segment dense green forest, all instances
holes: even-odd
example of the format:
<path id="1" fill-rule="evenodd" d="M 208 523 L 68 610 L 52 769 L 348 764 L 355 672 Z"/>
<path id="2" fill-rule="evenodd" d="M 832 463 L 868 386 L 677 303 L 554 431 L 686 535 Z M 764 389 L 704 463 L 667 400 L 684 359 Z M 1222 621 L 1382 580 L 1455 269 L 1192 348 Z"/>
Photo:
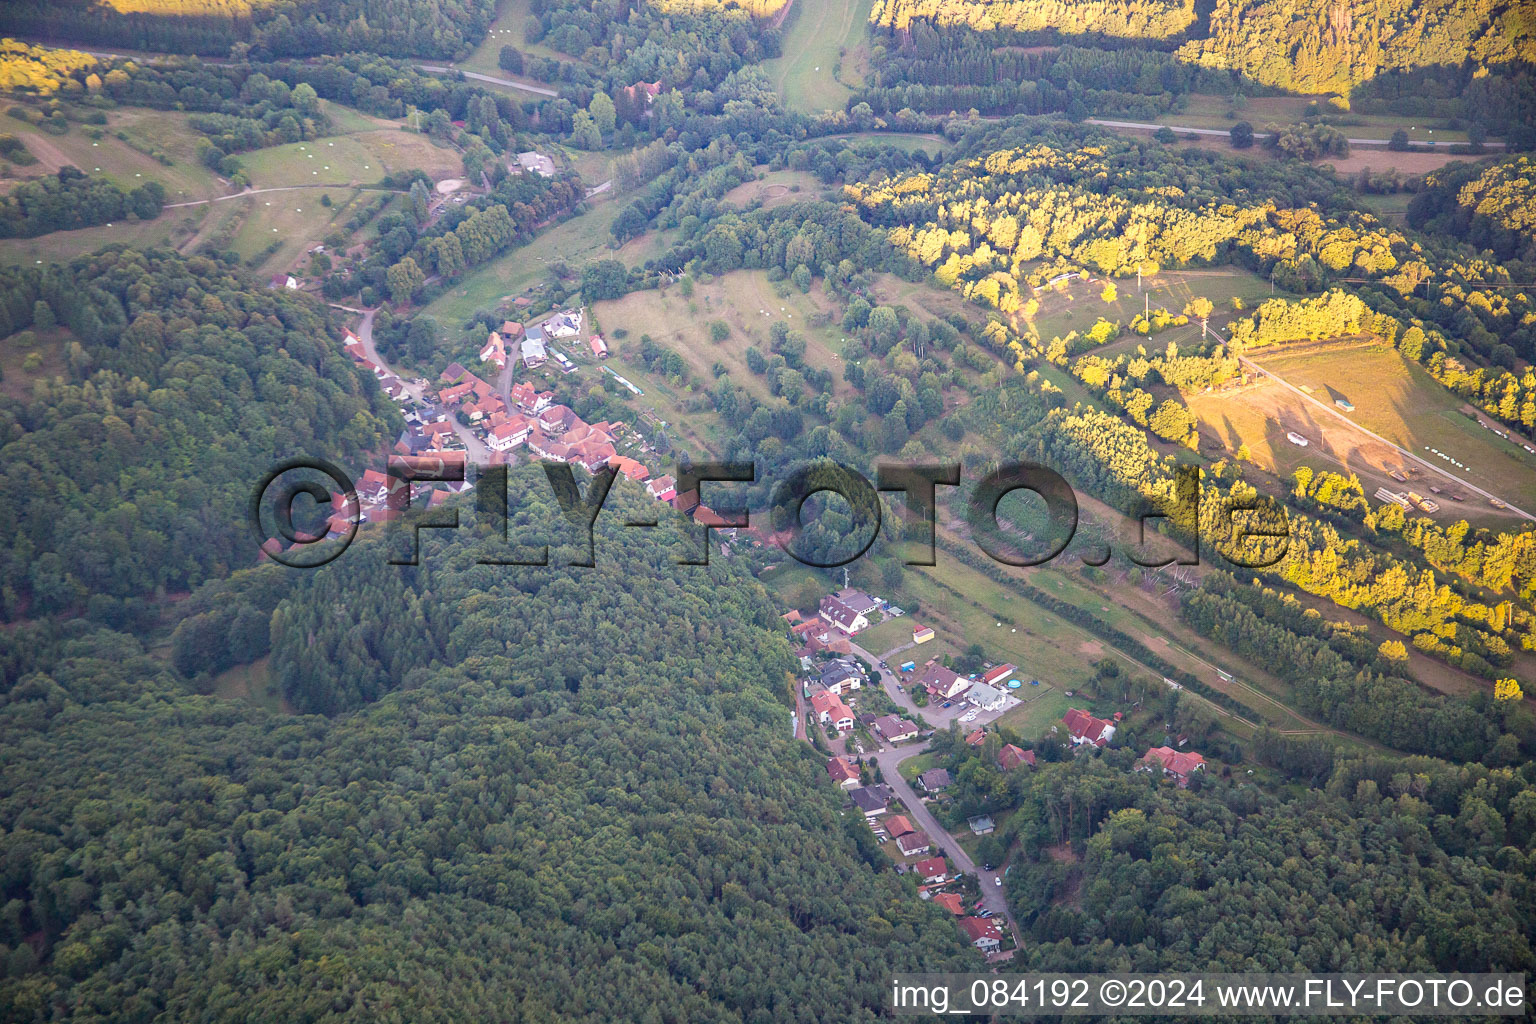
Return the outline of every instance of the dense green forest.
<path id="1" fill-rule="evenodd" d="M 1111 970 L 1349 971 L 1528 970 L 1536 960 L 1530 941 L 1536 898 L 1529 871 L 1536 848 L 1536 781 L 1530 770 L 1453 765 L 1425 758 L 1344 758 L 1321 746 L 1261 732 L 1252 746 L 1282 771 L 1313 780 L 1313 787 L 1269 787 L 1222 776 L 1214 765 L 1185 792 L 1129 770 L 1137 754 L 1129 749 L 1064 762 L 1052 743 L 1039 744 L 1039 769 L 1001 774 L 988 750 L 969 747 L 955 732 L 936 743 L 959 785 L 955 815 L 1018 808 L 999 837 L 988 837 L 998 849 L 1016 842 L 1021 856 L 1007 876 L 1010 901 L 1028 935 L 1015 966 L 1025 970 L 1080 972 Z"/>
<path id="2" fill-rule="evenodd" d="M 1411 201 L 1407 215 L 1410 225 L 1464 238 L 1477 247 L 1489 249 L 1501 260 L 1517 259 L 1536 264 L 1536 164 L 1527 157 L 1514 157 L 1487 164 L 1456 163 L 1426 176 L 1424 189 Z"/>
<path id="3" fill-rule="evenodd" d="M 32 237 L 54 231 L 90 226 L 124 219 L 130 213 L 139 220 L 149 220 L 159 216 L 164 205 L 165 189 L 160 183 L 151 181 L 127 191 L 105 178 L 89 176 L 68 165 L 54 175 L 40 180 L 20 183 L 0 199 L 0 238 Z"/>
<path id="4" fill-rule="evenodd" d="M 357 372 L 331 339 L 327 312 L 312 300 L 266 289 L 219 260 L 116 247 L 60 265 L 0 273 L 0 314 L 8 346 L 20 343 L 14 331 L 60 323 L 70 331 L 62 347 L 66 373 L 36 383 L 27 399 L 0 398 L 0 453 L 4 457 L 5 550 L 0 562 L 5 617 L 88 612 L 108 624 L 138 619 L 154 596 L 184 590 L 254 561 L 256 554 L 245 516 L 251 488 L 265 468 L 286 457 L 308 453 L 347 463 L 381 450 L 399 417 L 370 376 Z"/>
<path id="5" fill-rule="evenodd" d="M 793 659 L 765 590 L 737 570 L 675 566 L 671 530 L 629 531 L 614 525 L 652 505 L 638 490 L 617 487 L 599 524 L 597 569 L 562 569 L 561 515 L 537 466 L 514 473 L 513 538 L 555 544 L 548 569 L 476 564 L 507 555 L 503 544 L 466 536 L 428 547 L 419 569 L 384 564 L 384 545 L 365 541 L 313 576 L 259 568 L 193 596 L 185 611 L 195 617 L 241 603 L 272 622 L 273 661 L 297 703 L 359 708 L 343 718 L 280 717 L 185 693 L 186 683 L 131 638 L 77 623 L 5 634 L 5 792 L 0 809 L 7 849 L 0 937 L 8 970 L 0 989 L 4 1020 L 123 1018 L 338 1020 L 874 1020 L 894 969 L 965 970 L 979 965 L 943 912 L 888 869 L 857 816 L 845 817 L 813 749 L 789 735 L 786 683 Z M 388 676 L 380 692 L 356 693 L 352 681 Z"/>
<path id="6" fill-rule="evenodd" d="M 112 45 L 151 50 L 223 56 L 236 44 L 247 44 L 256 54 L 270 56 L 310 55 L 360 50 L 392 55 L 447 58 L 461 55 L 484 36 L 495 11 L 494 0 L 253 0 L 20 0 L 0 6 L 0 32 L 68 39 L 91 45 Z"/>

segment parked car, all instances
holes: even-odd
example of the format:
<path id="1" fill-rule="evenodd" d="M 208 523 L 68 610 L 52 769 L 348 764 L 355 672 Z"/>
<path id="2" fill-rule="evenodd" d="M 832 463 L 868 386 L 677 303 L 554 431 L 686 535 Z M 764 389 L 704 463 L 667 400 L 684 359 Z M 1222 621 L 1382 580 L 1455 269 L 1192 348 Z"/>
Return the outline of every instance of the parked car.
<path id="1" fill-rule="evenodd" d="M 983 909 L 977 916 L 983 919 L 990 918 L 995 912 L 990 909 Z"/>
<path id="2" fill-rule="evenodd" d="M 994 879 L 995 885 L 1000 887 L 1002 884 L 1002 880 L 1000 876 Z"/>

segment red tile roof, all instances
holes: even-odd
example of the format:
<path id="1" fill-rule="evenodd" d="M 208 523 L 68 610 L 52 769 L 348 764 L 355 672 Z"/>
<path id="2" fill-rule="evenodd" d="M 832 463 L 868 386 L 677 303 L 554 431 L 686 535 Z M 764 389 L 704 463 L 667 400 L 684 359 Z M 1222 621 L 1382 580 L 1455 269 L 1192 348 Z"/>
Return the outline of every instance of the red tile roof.
<path id="1" fill-rule="evenodd" d="M 955 893 L 939 893 L 933 897 L 933 902 L 937 905 L 942 906 L 956 916 L 961 916 L 965 915 L 964 903 L 962 897 Z"/>
<path id="2" fill-rule="evenodd" d="M 959 922 L 960 926 L 972 943 L 989 939 L 1001 942 L 1002 934 L 995 918 L 965 917 Z"/>
<path id="3" fill-rule="evenodd" d="M 827 771 L 834 781 L 841 782 L 860 779 L 860 771 L 845 758 L 833 757 L 827 763 Z"/>
<path id="4" fill-rule="evenodd" d="M 1024 763 L 1034 768 L 1036 762 L 1036 756 L 1033 750 L 1024 750 L 1013 744 L 1008 744 L 1003 747 L 999 755 L 999 763 L 1004 770 L 1011 770 Z"/>
<path id="5" fill-rule="evenodd" d="M 928 858 L 918 862 L 914 866 L 914 870 L 924 879 L 944 876 L 948 874 L 947 864 L 944 858 L 942 856 Z"/>
<path id="6" fill-rule="evenodd" d="M 885 823 L 891 837 L 897 837 L 915 832 L 916 830 L 905 816 L 897 815 L 889 818 Z"/>

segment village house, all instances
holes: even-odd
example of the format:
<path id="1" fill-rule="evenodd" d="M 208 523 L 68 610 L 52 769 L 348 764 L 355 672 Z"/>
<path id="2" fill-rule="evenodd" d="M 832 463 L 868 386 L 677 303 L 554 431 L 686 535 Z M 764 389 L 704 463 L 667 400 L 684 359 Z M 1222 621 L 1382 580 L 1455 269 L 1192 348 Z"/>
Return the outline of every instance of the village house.
<path id="1" fill-rule="evenodd" d="M 968 825 L 973 833 L 978 836 L 992 834 L 995 830 L 995 821 L 989 816 L 981 815 L 972 817 L 968 819 Z"/>
<path id="2" fill-rule="evenodd" d="M 846 634 L 853 635 L 868 627 L 869 621 L 863 613 L 856 612 L 838 598 L 829 596 L 821 599 L 819 615 Z"/>
<path id="3" fill-rule="evenodd" d="M 522 336 L 524 329 L 521 324 L 510 320 L 504 320 L 499 330 L 504 339 L 510 342 L 518 339 Z"/>
<path id="4" fill-rule="evenodd" d="M 623 455 L 616 455 L 609 459 L 609 465 L 613 467 L 618 474 L 634 482 L 639 483 L 645 482 L 649 476 L 649 469 L 636 460 Z"/>
<path id="5" fill-rule="evenodd" d="M 880 601 L 861 591 L 852 588 L 839 591 L 835 597 L 854 612 L 869 617 L 880 608 Z"/>
<path id="6" fill-rule="evenodd" d="M 947 770 L 942 768 L 936 768 L 923 772 L 918 778 L 918 783 L 925 792 L 931 795 L 941 792 L 951 784 L 951 777 Z"/>
<path id="7" fill-rule="evenodd" d="M 965 737 L 965 742 L 970 746 L 980 746 L 985 743 L 986 735 L 984 729 L 977 728 Z"/>
<path id="8" fill-rule="evenodd" d="M 957 917 L 965 915 L 964 901 L 958 893 L 938 893 L 932 897 L 933 903 L 944 908 Z"/>
<path id="9" fill-rule="evenodd" d="M 609 351 L 601 335 L 593 334 L 589 340 L 589 346 L 593 354 L 594 358 L 605 358 L 609 355 Z"/>
<path id="10" fill-rule="evenodd" d="M 532 416 L 542 412 L 550 406 L 554 397 L 553 392 L 539 392 L 531 382 L 521 382 L 511 388 L 510 394 L 513 401 L 524 414 Z"/>
<path id="11" fill-rule="evenodd" d="M 990 686 L 998 687 L 1018 671 L 1014 665 L 1004 663 L 993 667 L 982 674 L 980 681 Z"/>
<path id="12" fill-rule="evenodd" d="M 966 701 L 979 709 L 985 711 L 997 711 L 1003 707 L 1007 699 L 1005 692 L 984 683 L 977 683 L 966 692 Z"/>
<path id="13" fill-rule="evenodd" d="M 822 724 L 830 724 L 837 732 L 845 732 L 851 730 L 854 724 L 854 716 L 838 695 L 827 692 L 819 692 L 811 695 L 812 709 Z"/>
<path id="14" fill-rule="evenodd" d="M 935 636 L 935 632 L 931 627 L 925 626 L 914 625 L 912 636 L 914 644 L 922 644 L 933 640 Z"/>
<path id="15" fill-rule="evenodd" d="M 965 917 L 960 920 L 960 926 L 973 946 L 987 953 L 994 951 L 1000 947 L 1002 939 L 1001 929 L 994 918 Z"/>
<path id="16" fill-rule="evenodd" d="M 933 844 L 927 834 L 919 830 L 915 830 L 896 838 L 897 845 L 904 856 L 912 856 L 929 852 Z"/>
<path id="17" fill-rule="evenodd" d="M 884 824 L 891 837 L 896 838 L 913 833 L 917 831 L 912 825 L 907 817 L 903 815 L 892 815 Z"/>
<path id="18" fill-rule="evenodd" d="M 525 367 L 531 369 L 542 365 L 548 360 L 548 354 L 544 332 L 537 327 L 528 328 L 520 344 L 520 355 Z"/>
<path id="19" fill-rule="evenodd" d="M 917 737 L 919 731 L 916 725 L 909 721 L 894 715 L 886 715 L 875 719 L 873 723 L 874 729 L 889 742 L 893 744 Z"/>
<path id="20" fill-rule="evenodd" d="M 440 382 L 447 384 L 451 384 L 459 382 L 468 375 L 469 371 L 456 361 L 448 365 L 440 376 Z"/>
<path id="21" fill-rule="evenodd" d="M 659 501 L 670 502 L 675 496 L 675 479 L 668 474 L 663 476 L 651 479 L 646 485 L 647 492 L 655 499 Z"/>
<path id="22" fill-rule="evenodd" d="M 1191 776 L 1197 772 L 1204 772 L 1206 765 L 1205 759 L 1199 753 L 1191 752 L 1185 753 L 1166 746 L 1150 748 L 1136 766 L 1136 770 L 1155 771 L 1160 768 L 1164 776 L 1174 779 L 1181 789 L 1187 787 Z"/>
<path id="23" fill-rule="evenodd" d="M 846 658 L 838 658 L 826 663 L 821 672 L 818 681 L 821 686 L 830 692 L 839 694 L 860 688 L 863 678 L 863 673 L 857 664 Z"/>
<path id="24" fill-rule="evenodd" d="M 948 876 L 948 870 L 946 861 L 941 855 L 920 861 L 913 865 L 913 869 L 925 883 L 939 883 L 945 881 Z"/>
<path id="25" fill-rule="evenodd" d="M 1073 708 L 1064 715 L 1063 721 L 1067 727 L 1071 743 L 1075 746 L 1090 744 L 1101 748 L 1106 746 L 1115 733 L 1115 726 L 1110 721 L 1097 718 L 1085 711 Z"/>
<path id="26" fill-rule="evenodd" d="M 950 700 L 964 692 L 972 684 L 938 662 L 930 662 L 916 681 L 918 685 L 922 686 L 933 699 Z"/>
<path id="27" fill-rule="evenodd" d="M 532 425 L 526 417 L 515 414 L 493 426 L 487 431 L 487 446 L 496 451 L 506 451 L 526 442 L 532 432 Z"/>
<path id="28" fill-rule="evenodd" d="M 551 337 L 558 338 L 573 337 L 580 333 L 582 321 L 582 314 L 580 310 L 564 310 L 546 319 L 541 326 L 544 333 Z"/>
<path id="29" fill-rule="evenodd" d="M 858 768 L 849 758 L 841 757 L 833 757 L 827 761 L 827 770 L 834 782 L 845 788 L 857 787 L 860 783 L 860 772 Z"/>
<path id="30" fill-rule="evenodd" d="M 1036 764 L 1036 756 L 1034 750 L 1025 750 L 1013 744 L 1003 746 L 999 754 L 999 765 L 1005 771 L 1009 771 L 1021 765 L 1027 765 L 1033 768 Z"/>
<path id="31" fill-rule="evenodd" d="M 505 368 L 507 359 L 505 342 L 502 335 L 492 330 L 488 336 L 486 343 L 482 348 L 479 354 L 479 359 L 483 362 L 492 364 L 499 370 Z"/>
<path id="32" fill-rule="evenodd" d="M 389 485 L 389 480 L 386 475 L 374 469 L 368 469 L 364 473 L 356 488 L 356 492 L 363 501 L 376 504 L 384 501 L 388 493 Z"/>
<path id="33" fill-rule="evenodd" d="M 887 813 L 892 794 L 888 786 L 881 784 L 852 789 L 849 797 L 867 818 L 874 818 Z"/>

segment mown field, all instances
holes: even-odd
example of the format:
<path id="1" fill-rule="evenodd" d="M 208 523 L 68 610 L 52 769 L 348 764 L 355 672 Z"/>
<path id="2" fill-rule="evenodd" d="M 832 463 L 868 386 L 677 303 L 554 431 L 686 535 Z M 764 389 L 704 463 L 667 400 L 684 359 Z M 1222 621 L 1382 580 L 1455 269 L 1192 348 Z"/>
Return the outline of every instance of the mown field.
<path id="1" fill-rule="evenodd" d="M 594 203 L 586 212 L 545 230 L 533 244 L 512 250 L 488 262 L 466 275 L 421 311 L 437 318 L 439 323 L 456 325 L 482 309 L 495 309 L 502 300 L 523 293 L 531 286 L 547 278 L 554 264 L 563 262 L 576 274 L 589 261 L 610 257 L 625 258 L 623 254 L 612 250 L 609 230 L 621 207 L 615 201 Z"/>
<path id="2" fill-rule="evenodd" d="M 767 62 L 764 66 L 788 107 L 809 113 L 842 109 L 854 92 L 847 83 L 854 81 L 854 51 L 864 39 L 872 0 L 797 0 L 798 10 L 792 13 L 782 48 L 784 56 Z M 834 68 L 842 60 L 842 75 L 834 75 Z"/>
<path id="3" fill-rule="evenodd" d="M 351 135 L 324 138 L 263 149 L 241 155 L 241 160 L 255 189 L 296 185 L 354 185 L 375 183 L 388 174 L 403 170 L 420 169 L 436 181 L 462 174 L 462 161 L 456 151 L 438 145 L 424 135 L 399 129 L 372 129 Z"/>
<path id="4" fill-rule="evenodd" d="M 1416 365 L 1385 345 L 1318 346 L 1299 353 L 1259 353 L 1257 362 L 1298 388 L 1313 388 L 1313 397 L 1326 404 L 1342 397 L 1356 406 L 1347 418 L 1460 477 L 1526 508 L 1536 503 L 1536 458 L 1479 426 L 1461 411 L 1465 404 Z M 1258 466 L 1287 477 L 1300 464 L 1337 471 L 1343 465 L 1366 481 L 1368 494 L 1378 486 L 1425 491 L 1430 483 L 1450 493 L 1458 490 L 1453 482 L 1408 463 L 1398 454 L 1351 428 L 1348 422 L 1273 384 L 1237 392 L 1191 396 L 1190 406 L 1207 430 L 1233 451 L 1245 443 Z M 1442 499 L 1440 518 L 1486 519 L 1494 511 L 1476 494 L 1467 493 L 1464 505 Z M 1303 450 L 1287 442 L 1284 432 L 1294 428 L 1313 443 Z M 1384 475 L 1392 469 L 1410 470 L 1411 484 L 1401 484 Z M 1435 447 L 1468 467 L 1462 470 L 1426 451 Z"/>
<path id="5" fill-rule="evenodd" d="M 819 197 L 825 188 L 813 173 L 803 171 L 780 170 L 766 172 L 761 179 L 745 182 L 727 192 L 721 198 L 721 202 L 745 208 L 759 201 L 765 209 Z"/>

